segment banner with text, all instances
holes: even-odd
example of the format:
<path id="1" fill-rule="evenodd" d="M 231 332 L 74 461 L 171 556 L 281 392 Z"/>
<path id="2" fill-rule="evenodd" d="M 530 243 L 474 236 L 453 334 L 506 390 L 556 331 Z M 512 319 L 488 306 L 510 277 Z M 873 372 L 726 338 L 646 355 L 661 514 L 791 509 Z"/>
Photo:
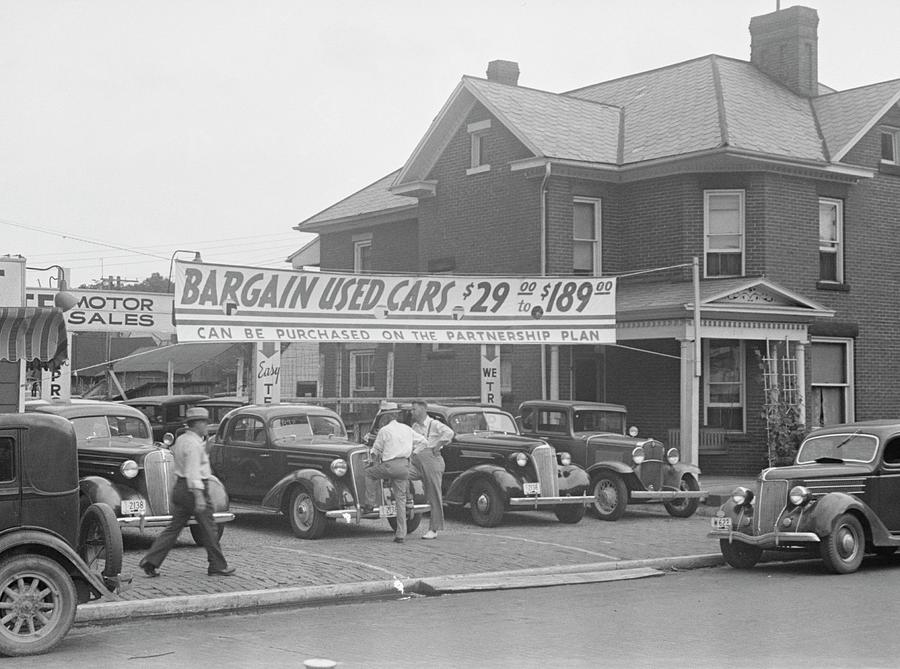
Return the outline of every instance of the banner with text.
<path id="1" fill-rule="evenodd" d="M 600 277 L 494 277 L 366 275 L 308 272 L 182 262 L 176 262 L 176 328 L 179 341 L 373 342 L 512 344 L 599 344 L 615 342 L 615 278 Z"/>
<path id="2" fill-rule="evenodd" d="M 72 332 L 110 332 L 155 333 L 167 336 L 173 334 L 172 313 L 173 296 L 169 294 L 119 291 L 105 291 L 89 289 L 73 289 L 68 291 L 78 300 L 75 307 L 65 313 L 67 329 Z M 42 288 L 26 288 L 26 307 L 53 307 L 57 290 Z"/>

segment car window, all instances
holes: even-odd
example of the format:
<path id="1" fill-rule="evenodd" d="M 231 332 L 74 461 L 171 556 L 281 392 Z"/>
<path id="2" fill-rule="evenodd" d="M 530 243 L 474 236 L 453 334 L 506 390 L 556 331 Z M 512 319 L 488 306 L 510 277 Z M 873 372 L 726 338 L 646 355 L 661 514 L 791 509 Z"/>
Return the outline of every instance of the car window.
<path id="1" fill-rule="evenodd" d="M 625 425 L 626 419 L 624 413 L 618 412 L 595 410 L 583 410 L 574 412 L 573 421 L 573 430 L 575 433 L 586 432 L 609 432 L 619 434 L 625 434 Z"/>
<path id="2" fill-rule="evenodd" d="M 110 427 L 110 433 L 114 436 L 139 438 L 140 439 L 148 439 L 150 436 L 145 422 L 137 417 L 131 416 L 107 416 Z"/>
<path id="3" fill-rule="evenodd" d="M 867 463 L 872 461 L 878 448 L 878 440 L 875 436 L 856 432 L 842 433 L 808 437 L 799 447 L 796 460 L 797 464 L 807 464 L 822 459 L 835 460 L 847 462 L 860 462 Z"/>
<path id="4" fill-rule="evenodd" d="M 230 436 L 231 440 L 260 444 L 264 444 L 266 439 L 264 423 L 259 418 L 252 416 L 240 416 L 232 420 Z"/>
<path id="5" fill-rule="evenodd" d="M 521 414 L 522 428 L 529 431 L 534 431 L 534 419 L 535 413 L 533 409 L 529 408 L 524 408 Z"/>
<path id="6" fill-rule="evenodd" d="M 77 443 L 80 444 L 97 439 L 107 439 L 111 436 L 109 426 L 106 417 L 95 416 L 93 417 L 78 417 L 71 420 L 75 431 Z"/>
<path id="7" fill-rule="evenodd" d="M 14 456 L 15 448 L 14 450 L 15 443 L 12 438 L 0 437 L 0 481 L 7 482 L 14 480 L 15 478 Z"/>
<path id="8" fill-rule="evenodd" d="M 342 424 L 340 421 L 330 416 L 309 416 L 309 421 L 313 434 L 319 436 L 325 436 L 346 437 L 346 433 Z"/>
<path id="9" fill-rule="evenodd" d="M 492 411 L 480 411 L 454 414 L 450 419 L 450 427 L 458 434 L 471 434 L 478 431 L 490 431 L 517 434 L 518 430 L 512 417 L 505 413 Z"/>
<path id="10" fill-rule="evenodd" d="M 163 424 L 163 413 L 162 408 L 156 405 L 131 405 L 135 408 L 144 413 L 152 424 Z"/>
<path id="11" fill-rule="evenodd" d="M 543 410 L 538 412 L 538 430 L 541 432 L 568 433 L 568 418 L 566 412 L 557 410 Z"/>
<path id="12" fill-rule="evenodd" d="M 894 465 L 900 465 L 900 439 L 894 439 L 885 446 L 884 457 L 883 457 L 885 464 Z"/>

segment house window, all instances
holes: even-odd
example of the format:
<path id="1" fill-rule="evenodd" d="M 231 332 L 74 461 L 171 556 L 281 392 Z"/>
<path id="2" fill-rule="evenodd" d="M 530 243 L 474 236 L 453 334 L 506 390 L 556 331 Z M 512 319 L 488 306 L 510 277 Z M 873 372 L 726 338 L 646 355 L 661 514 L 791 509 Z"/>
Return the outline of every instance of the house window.
<path id="1" fill-rule="evenodd" d="M 573 202 L 573 274 L 580 275 L 599 276 L 601 272 L 600 234 L 601 230 L 601 203 L 599 199 L 581 198 L 575 198 Z"/>
<path id="2" fill-rule="evenodd" d="M 811 338 L 812 375 L 810 404 L 812 426 L 817 427 L 854 421 L 852 395 L 853 355 L 852 340 L 837 338 Z"/>
<path id="3" fill-rule="evenodd" d="M 469 175 L 487 171 L 491 168 L 486 160 L 485 149 L 485 141 L 492 122 L 488 119 L 483 121 L 468 124 L 467 129 L 470 136 L 470 164 L 467 173 Z"/>
<path id="4" fill-rule="evenodd" d="M 706 340 L 704 344 L 704 388 L 705 426 L 740 432 L 744 432 L 745 365 L 744 342 L 733 340 Z"/>
<path id="5" fill-rule="evenodd" d="M 704 192 L 705 277 L 742 276 L 744 272 L 744 190 L 716 190 Z"/>
<path id="6" fill-rule="evenodd" d="M 900 164 L 900 130 L 896 129 L 884 129 L 881 134 L 881 161 L 894 164 Z"/>
<path id="7" fill-rule="evenodd" d="M 374 367 L 375 351 L 350 351 L 350 369 L 351 391 L 371 391 L 375 389 L 375 376 Z"/>
<path id="8" fill-rule="evenodd" d="M 843 203 L 839 200 L 820 198 L 819 203 L 819 250 L 820 266 L 819 279 L 822 281 L 843 283 Z"/>
<path id="9" fill-rule="evenodd" d="M 367 235 L 360 238 L 354 238 L 353 242 L 354 260 L 354 273 L 368 272 L 372 270 L 372 239 L 371 235 Z"/>

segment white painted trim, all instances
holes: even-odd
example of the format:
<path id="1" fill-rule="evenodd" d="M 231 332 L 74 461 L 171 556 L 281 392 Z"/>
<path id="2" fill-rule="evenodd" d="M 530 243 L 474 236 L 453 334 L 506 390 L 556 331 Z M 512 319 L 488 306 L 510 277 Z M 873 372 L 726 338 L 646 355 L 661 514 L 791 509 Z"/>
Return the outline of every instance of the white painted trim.
<path id="1" fill-rule="evenodd" d="M 708 426 L 707 408 L 734 408 L 734 404 L 722 403 L 712 403 L 709 399 L 709 372 L 710 368 L 709 361 L 709 344 L 712 339 L 722 339 L 718 337 L 704 337 L 702 341 L 703 346 L 702 407 L 702 422 L 704 426 Z M 742 433 L 747 431 L 747 384 L 746 343 L 744 339 L 730 340 L 738 343 L 738 358 L 740 369 L 740 405 L 742 412 Z"/>
<path id="2" fill-rule="evenodd" d="M 487 119 L 480 121 L 467 124 L 467 130 L 470 134 L 479 133 L 483 132 L 491 128 L 491 119 Z"/>
<path id="3" fill-rule="evenodd" d="M 744 276 L 746 272 L 746 194 L 745 189 L 704 189 L 703 194 L 703 220 L 704 224 L 703 237 L 704 243 L 703 266 L 703 278 L 726 278 L 733 277 L 733 275 L 716 275 L 711 277 L 708 273 L 707 255 L 711 252 L 709 246 L 709 200 L 711 195 L 735 195 L 739 196 L 740 220 L 740 228 L 739 232 L 741 243 L 740 249 L 741 261 L 740 276 Z M 711 251 L 716 254 L 720 251 Z"/>
<path id="4" fill-rule="evenodd" d="M 844 236 L 844 215 L 843 200 L 825 197 L 818 198 L 820 204 L 824 203 L 834 205 L 836 205 L 837 217 L 836 261 L 836 280 L 822 280 L 827 283 L 842 284 L 844 281 L 844 259 L 845 255 Z M 819 250 L 821 254 L 821 238 L 819 241 Z"/>
<path id="5" fill-rule="evenodd" d="M 851 139 L 845 146 L 832 157 L 833 162 L 840 161 L 876 124 L 900 99 L 900 85 L 898 85 L 898 90 L 879 110 Z"/>
<path id="6" fill-rule="evenodd" d="M 373 245 L 371 236 L 367 239 L 356 240 L 352 242 L 353 246 L 353 273 L 359 273 L 363 272 L 360 249 L 367 248 L 371 249 Z"/>
<path id="7" fill-rule="evenodd" d="M 574 235 L 574 219 L 573 222 L 573 232 L 572 236 L 573 242 L 577 241 L 582 242 L 589 241 L 593 241 L 593 260 L 594 272 L 591 276 L 598 277 L 602 275 L 602 198 L 578 196 L 573 196 L 573 203 L 591 204 L 594 205 L 594 224 L 595 236 L 592 240 L 577 238 Z"/>
<path id="8" fill-rule="evenodd" d="M 351 241 L 355 242 L 360 241 L 370 241 L 373 239 L 373 235 L 370 231 L 365 233 L 361 233 L 352 235 Z"/>
<path id="9" fill-rule="evenodd" d="M 418 190 L 427 191 L 432 197 L 436 192 L 437 181 L 433 180 L 420 180 L 410 182 L 397 186 L 391 186 L 388 190 L 395 195 L 406 195 L 411 192 L 420 191 Z"/>
<path id="10" fill-rule="evenodd" d="M 373 349 L 363 349 L 361 350 L 350 350 L 349 355 L 350 370 L 349 381 L 351 394 L 357 391 L 371 391 L 375 389 L 375 375 L 374 366 L 376 351 Z M 356 386 L 357 358 L 363 355 L 372 356 L 372 367 L 370 370 L 373 382 L 371 386 Z"/>
<path id="11" fill-rule="evenodd" d="M 816 387 L 846 387 L 844 414 L 846 423 L 855 422 L 855 376 L 854 372 L 855 368 L 854 355 L 855 342 L 853 338 L 835 337 L 821 337 L 811 336 L 809 342 L 811 353 L 813 345 L 817 343 L 836 344 L 844 344 L 846 352 L 846 386 L 838 384 L 816 384 L 814 378 L 811 377 L 810 386 L 810 395 Z"/>
<path id="12" fill-rule="evenodd" d="M 486 172 L 490 171 L 491 166 L 488 164 L 483 164 L 476 167 L 471 167 L 466 170 L 466 175 L 470 175 L 469 176 Z"/>

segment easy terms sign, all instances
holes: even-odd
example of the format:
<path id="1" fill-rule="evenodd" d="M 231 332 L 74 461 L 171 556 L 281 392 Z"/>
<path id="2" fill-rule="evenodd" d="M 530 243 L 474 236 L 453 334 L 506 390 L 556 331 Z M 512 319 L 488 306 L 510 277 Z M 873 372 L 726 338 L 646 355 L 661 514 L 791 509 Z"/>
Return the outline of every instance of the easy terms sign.
<path id="1" fill-rule="evenodd" d="M 176 327 L 179 341 L 270 341 L 448 343 L 505 343 L 536 344 L 615 343 L 615 279 L 602 277 L 483 277 L 368 275 L 286 271 L 248 267 L 176 262 Z"/>
<path id="2" fill-rule="evenodd" d="M 99 331 L 128 332 L 151 332 L 169 335 L 174 332 L 171 316 L 173 296 L 168 294 L 133 292 L 89 290 L 70 290 L 77 300 L 76 307 L 65 313 L 67 329 L 73 332 Z M 26 290 L 26 306 L 52 307 L 57 290 L 30 288 Z"/>

